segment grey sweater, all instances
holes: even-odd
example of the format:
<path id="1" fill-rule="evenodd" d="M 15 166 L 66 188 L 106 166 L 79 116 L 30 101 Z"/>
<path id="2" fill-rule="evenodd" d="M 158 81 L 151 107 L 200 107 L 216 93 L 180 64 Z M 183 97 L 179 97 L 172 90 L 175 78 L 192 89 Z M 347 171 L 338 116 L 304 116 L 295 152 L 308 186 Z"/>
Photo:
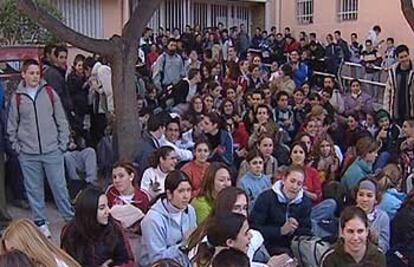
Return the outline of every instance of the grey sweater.
<path id="1" fill-rule="evenodd" d="M 65 151 L 69 140 L 69 128 L 65 113 L 58 95 L 53 89 L 53 98 L 49 97 L 46 88 L 46 81 L 41 81 L 33 101 L 29 94 L 23 80 L 18 86 L 17 90 L 12 96 L 8 113 L 7 126 L 7 134 L 13 150 L 17 153 L 22 152 L 28 154 L 43 154 L 52 152 L 58 149 Z M 20 100 L 15 96 L 20 93 Z"/>

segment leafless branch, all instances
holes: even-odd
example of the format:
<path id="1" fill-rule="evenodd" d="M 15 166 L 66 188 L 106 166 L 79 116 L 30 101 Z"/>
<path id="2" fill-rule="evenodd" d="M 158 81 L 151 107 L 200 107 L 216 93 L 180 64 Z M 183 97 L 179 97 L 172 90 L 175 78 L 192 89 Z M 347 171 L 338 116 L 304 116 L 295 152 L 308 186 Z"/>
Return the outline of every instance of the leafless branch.
<path id="1" fill-rule="evenodd" d="M 126 23 L 123 29 L 123 37 L 128 40 L 137 40 L 143 32 L 147 24 L 141 22 L 148 22 L 151 18 L 154 13 L 158 8 L 163 0 L 134 0 L 139 2 L 138 3 L 133 12 L 128 23 Z"/>
<path id="2" fill-rule="evenodd" d="M 401 4 L 401 9 L 404 16 L 412 30 L 414 31 L 414 10 L 413 1 L 411 0 L 400 0 Z"/>
<path id="3" fill-rule="evenodd" d="M 64 24 L 46 11 L 32 0 L 17 0 L 17 5 L 20 10 L 28 16 L 32 18 L 42 26 L 46 28 L 55 35 L 61 39 L 69 43 L 86 51 L 93 53 L 98 53 L 104 55 L 110 55 L 114 48 L 111 41 L 107 40 L 92 38 L 77 32 Z"/>

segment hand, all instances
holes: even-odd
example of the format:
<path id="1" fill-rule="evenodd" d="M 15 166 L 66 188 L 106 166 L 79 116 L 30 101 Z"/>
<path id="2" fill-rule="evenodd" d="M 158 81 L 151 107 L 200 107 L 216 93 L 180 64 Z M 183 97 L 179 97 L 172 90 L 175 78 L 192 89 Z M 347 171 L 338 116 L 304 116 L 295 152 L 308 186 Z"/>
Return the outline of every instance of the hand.
<path id="1" fill-rule="evenodd" d="M 290 267 L 297 266 L 296 264 L 296 260 L 292 259 L 287 253 L 271 257 L 267 264 L 267 266 L 272 267 Z"/>
<path id="2" fill-rule="evenodd" d="M 292 123 L 293 122 L 289 119 L 288 119 L 283 122 L 285 127 L 290 127 Z"/>
<path id="3" fill-rule="evenodd" d="M 220 155 L 224 154 L 226 149 L 225 148 L 224 146 L 220 145 L 216 148 L 216 152 Z"/>
<path id="4" fill-rule="evenodd" d="M 109 259 L 103 263 L 100 267 L 110 267 L 111 265 L 110 264 L 114 261 L 111 259 Z"/>
<path id="5" fill-rule="evenodd" d="M 387 130 L 383 129 L 379 132 L 378 137 L 382 139 L 383 139 L 387 137 Z"/>
<path id="6" fill-rule="evenodd" d="M 371 242 L 375 244 L 378 244 L 379 239 L 379 235 L 377 231 L 371 227 L 369 230 L 370 236 L 369 234 Z"/>
<path id="7" fill-rule="evenodd" d="M 238 123 L 241 121 L 242 121 L 242 120 L 239 115 L 234 115 L 233 118 L 234 121 Z"/>
<path id="8" fill-rule="evenodd" d="M 77 148 L 77 145 L 75 143 L 71 142 L 68 147 L 69 150 L 73 150 Z"/>
<path id="9" fill-rule="evenodd" d="M 241 149 L 239 149 L 235 150 L 235 152 L 238 156 L 239 157 L 245 157 L 247 154 L 247 152 L 245 148 Z"/>
<path id="10" fill-rule="evenodd" d="M 258 132 L 260 127 L 260 124 L 256 123 L 254 125 L 253 123 L 253 128 L 254 132 Z"/>
<path id="11" fill-rule="evenodd" d="M 242 93 L 243 89 L 243 87 L 239 84 L 236 89 L 237 94 L 238 94 Z"/>
<path id="12" fill-rule="evenodd" d="M 292 233 L 298 228 L 299 224 L 295 218 L 290 217 L 281 228 L 281 234 L 283 235 L 287 235 Z"/>

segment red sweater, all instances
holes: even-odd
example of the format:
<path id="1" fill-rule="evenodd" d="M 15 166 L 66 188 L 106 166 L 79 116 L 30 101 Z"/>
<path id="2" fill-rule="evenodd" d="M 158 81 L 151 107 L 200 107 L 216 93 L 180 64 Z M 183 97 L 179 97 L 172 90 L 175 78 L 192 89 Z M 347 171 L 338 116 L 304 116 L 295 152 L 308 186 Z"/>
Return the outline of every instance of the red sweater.
<path id="1" fill-rule="evenodd" d="M 197 164 L 194 160 L 185 164 L 181 169 L 181 171 L 182 171 L 189 176 L 192 186 L 192 198 L 195 198 L 199 193 L 201 189 L 203 178 L 206 171 L 210 163 L 208 162 L 202 165 Z"/>
<path id="2" fill-rule="evenodd" d="M 245 148 L 247 149 L 249 137 L 249 134 L 244 123 L 242 122 L 240 122 L 238 126 L 238 127 L 233 134 L 233 143 L 235 144 L 239 144 L 239 147 L 240 149 Z"/>
<path id="3" fill-rule="evenodd" d="M 136 207 L 140 209 L 143 213 L 147 213 L 149 209 L 150 203 L 148 194 L 142 190 L 138 188 L 135 188 L 135 190 L 132 204 Z M 114 205 L 122 205 L 124 204 L 122 200 L 120 198 L 120 194 L 116 188 L 112 185 L 110 185 L 107 190 L 106 193 L 108 200 L 108 204 L 110 208 Z"/>
<path id="4" fill-rule="evenodd" d="M 306 187 L 306 190 L 317 195 L 317 199 L 312 201 L 313 205 L 317 204 L 321 201 L 322 193 L 322 189 L 321 180 L 320 176 L 318 172 L 315 168 L 309 166 L 305 166 L 305 176 L 306 174 L 304 186 Z"/>

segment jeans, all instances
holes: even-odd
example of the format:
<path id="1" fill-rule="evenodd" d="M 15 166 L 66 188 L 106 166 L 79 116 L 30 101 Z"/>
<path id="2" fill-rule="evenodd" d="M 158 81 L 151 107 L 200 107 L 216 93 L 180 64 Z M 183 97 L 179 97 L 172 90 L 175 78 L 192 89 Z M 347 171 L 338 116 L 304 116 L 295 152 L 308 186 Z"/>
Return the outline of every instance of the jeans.
<path id="1" fill-rule="evenodd" d="M 326 199 L 321 202 L 313 207 L 311 213 L 312 231 L 314 235 L 322 238 L 325 237 L 330 236 L 331 234 L 320 227 L 318 223 L 319 223 L 325 220 L 330 220 L 334 218 L 335 218 L 335 213 L 337 206 L 336 201 L 333 199 Z"/>
<path id="2" fill-rule="evenodd" d="M 44 179 L 45 173 L 57 207 L 65 221 L 69 221 L 73 218 L 74 214 L 69 200 L 69 196 L 66 184 L 64 166 L 64 159 L 63 154 L 60 150 L 56 150 L 47 154 L 34 155 L 22 153 L 18 156 L 21 166 L 24 178 L 24 182 L 34 222 L 38 225 L 44 224 L 47 220 L 46 215 L 44 185 Z"/>
<path id="3" fill-rule="evenodd" d="M 69 151 L 64 153 L 64 157 L 66 170 L 68 175 L 71 180 L 80 180 L 79 173 L 85 173 L 85 181 L 89 183 L 95 184 L 97 181 L 97 164 L 96 153 L 93 148 L 88 147 L 80 151 Z"/>

